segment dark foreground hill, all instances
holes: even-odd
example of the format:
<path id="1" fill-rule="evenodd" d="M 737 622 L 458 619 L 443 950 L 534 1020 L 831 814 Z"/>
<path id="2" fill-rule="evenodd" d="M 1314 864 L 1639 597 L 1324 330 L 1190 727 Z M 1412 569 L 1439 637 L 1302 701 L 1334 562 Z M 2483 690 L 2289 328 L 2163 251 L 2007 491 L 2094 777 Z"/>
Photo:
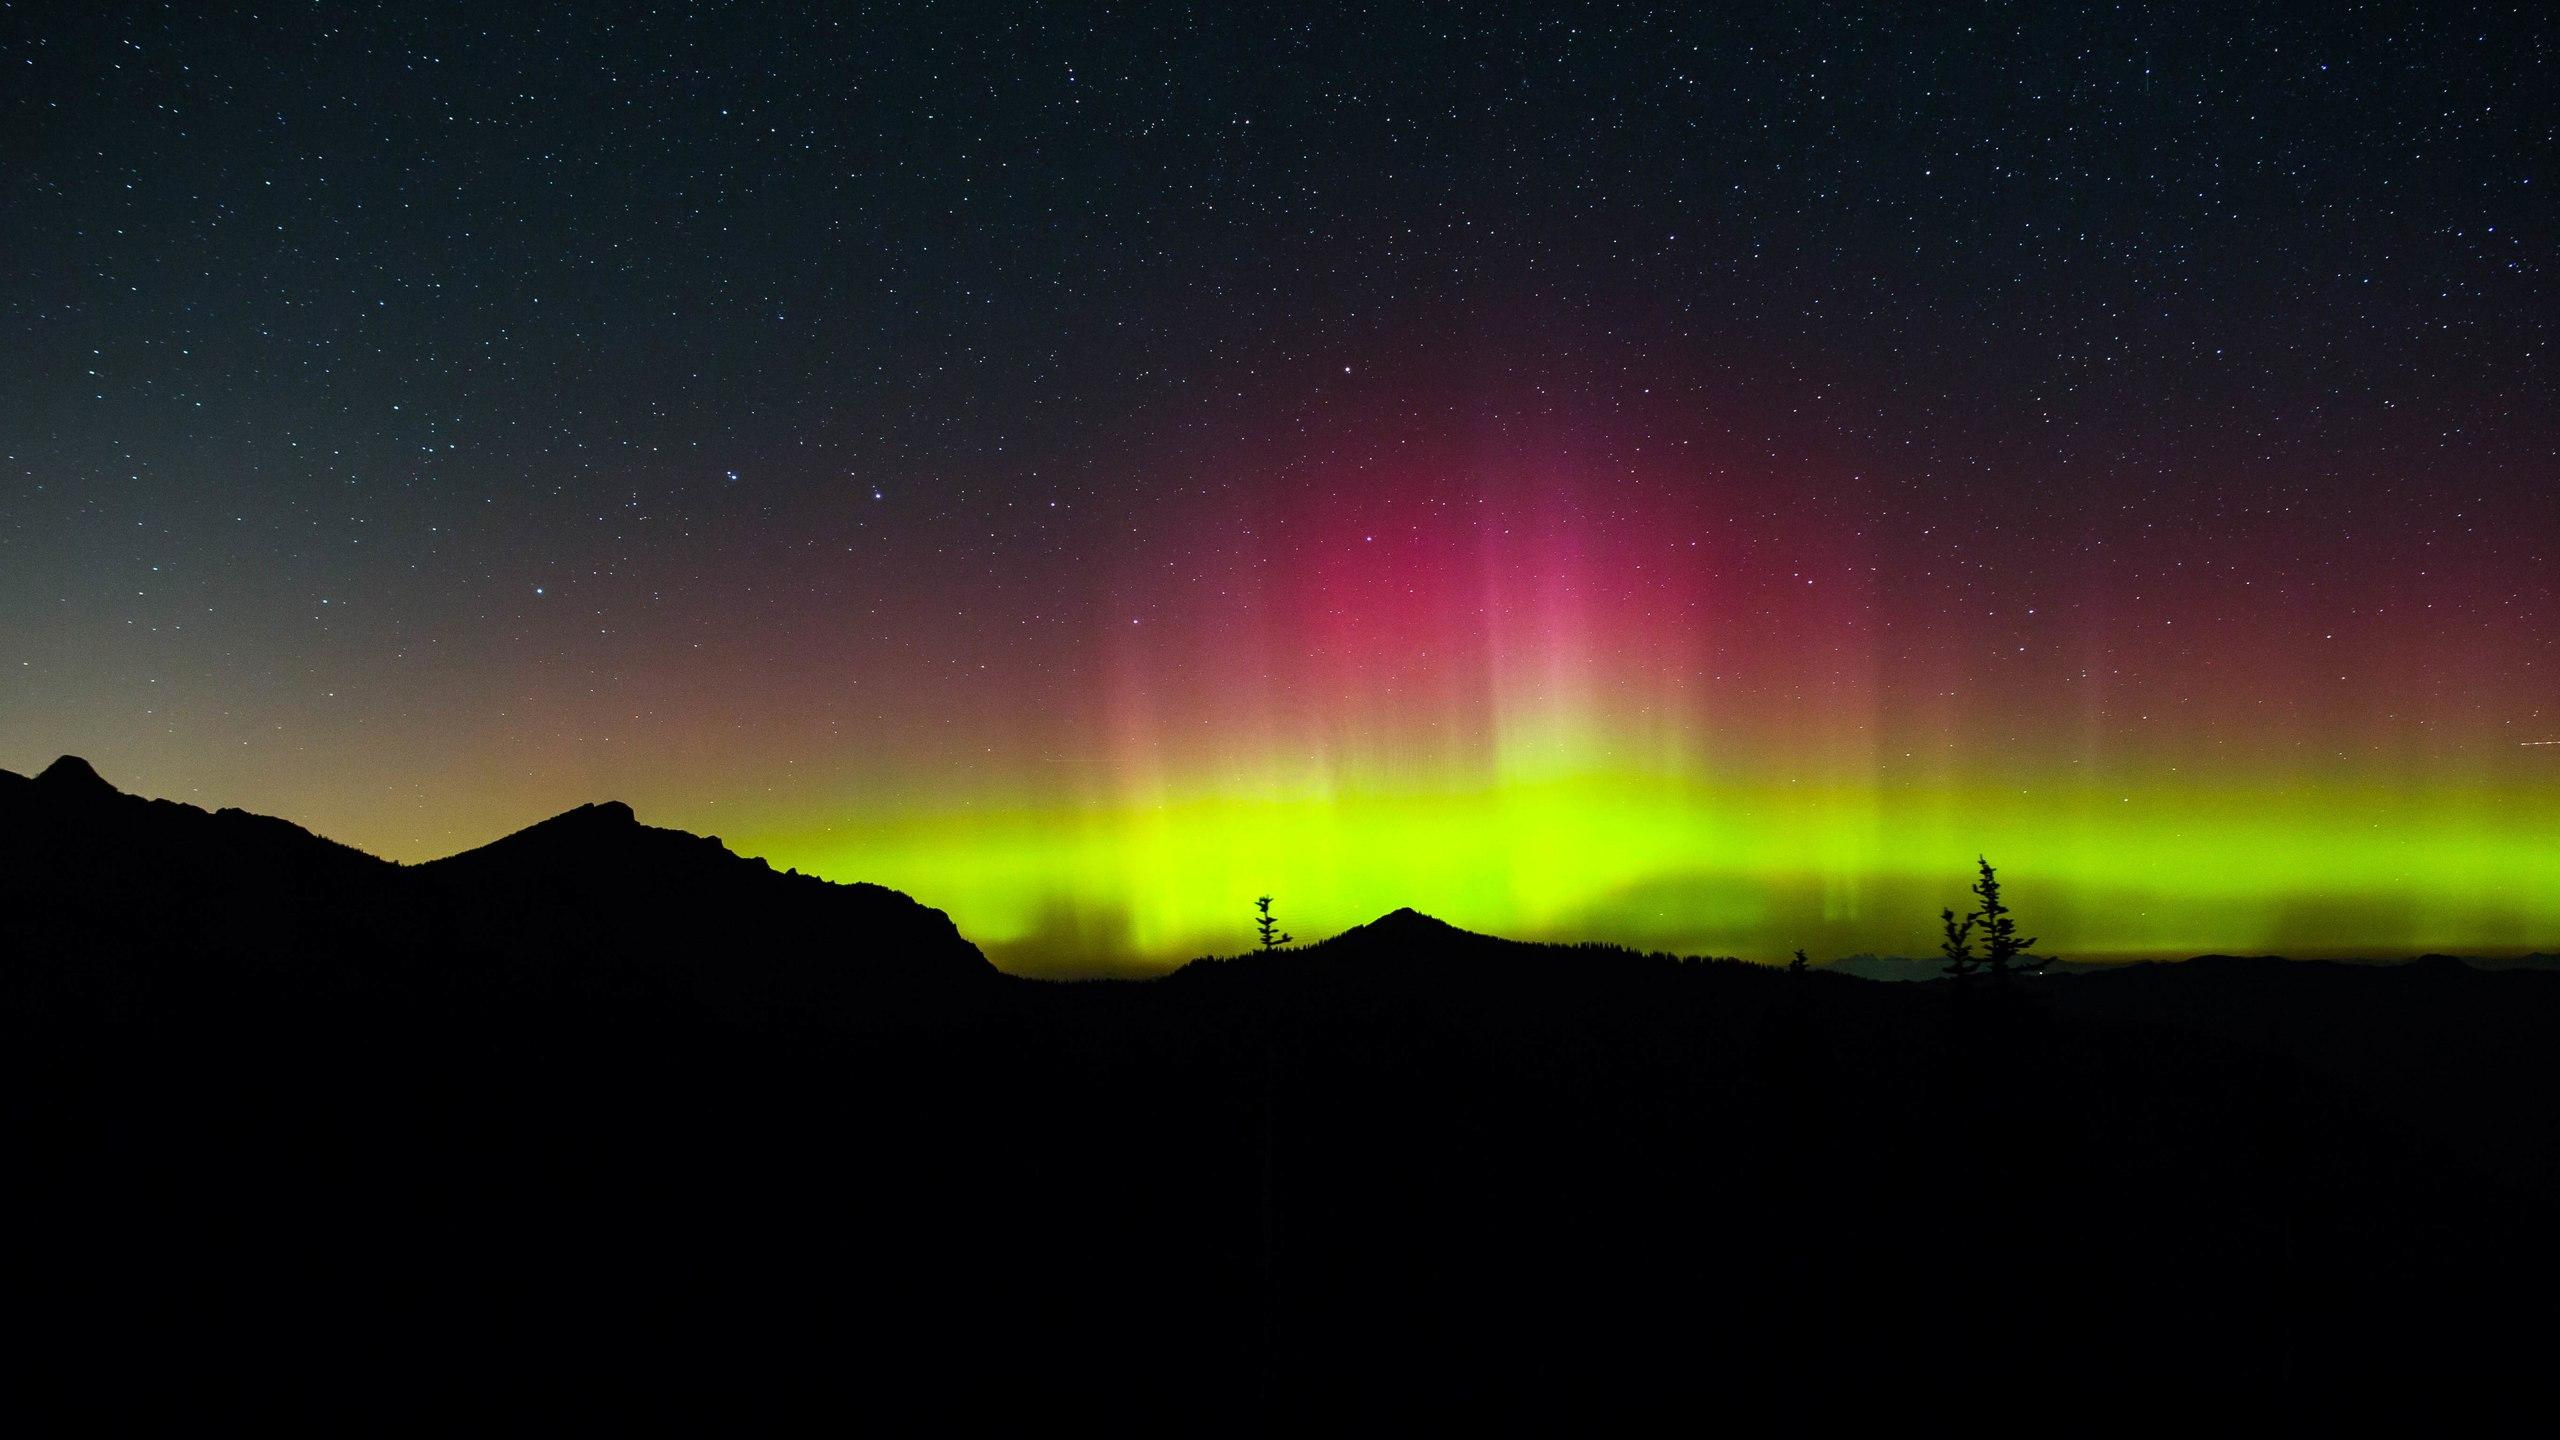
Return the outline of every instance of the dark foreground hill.
<path id="1" fill-rule="evenodd" d="M 2554 1149 L 2535 1070 L 2560 1032 L 2560 976 L 2207 965 L 2052 980 L 2016 997 L 1476 936 L 1405 911 L 1304 949 L 1198 963 L 1160 982 L 1039 984 L 995 976 L 937 913 L 873 888 L 821 886 L 598 805 L 434 866 L 390 867 L 275 821 L 138 800 L 61 765 L 34 780 L 0 776 L 0 1037 L 14 1200 L 5 1274 L 29 1372 L 90 1417 L 135 1410 L 350 1423 L 805 1418 L 1129 1417 L 1203 1428 L 1668 1414 L 1678 1424 L 1742 1423 L 1773 1401 L 1802 1424 L 1843 1417 L 2052 1429 L 2165 1405 L 2188 1423 L 2535 1394 L 2543 1387 Z"/>

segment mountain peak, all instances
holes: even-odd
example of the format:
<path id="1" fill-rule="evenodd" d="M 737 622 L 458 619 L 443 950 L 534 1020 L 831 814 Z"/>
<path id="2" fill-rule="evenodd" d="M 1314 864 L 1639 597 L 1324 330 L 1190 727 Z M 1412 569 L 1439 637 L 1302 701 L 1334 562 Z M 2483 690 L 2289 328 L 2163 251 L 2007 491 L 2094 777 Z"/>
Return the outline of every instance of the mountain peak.
<path id="1" fill-rule="evenodd" d="M 1452 928 L 1436 918 L 1409 907 L 1400 907 L 1371 923 L 1378 925 L 1410 926 L 1418 924 L 1441 928 Z"/>
<path id="2" fill-rule="evenodd" d="M 539 855 L 593 860 L 606 855 L 627 856 L 631 842 L 645 836 L 661 836 L 677 833 L 651 830 L 639 824 L 630 805 L 619 801 L 605 801 L 580 805 L 513 832 L 489 844 L 427 864 L 431 866 L 468 866 L 494 857 Z"/>
<path id="3" fill-rule="evenodd" d="M 623 828 L 637 826 L 636 814 L 627 803 L 615 799 L 581 805 L 544 823 L 552 825 L 569 824 L 602 828 Z"/>
<path id="4" fill-rule="evenodd" d="M 1472 933 L 1409 907 L 1402 907 L 1344 933 L 1344 937 L 1357 936 L 1368 939 L 1408 942 L 1424 940 L 1443 940 L 1456 937 L 1473 937 Z"/>
<path id="5" fill-rule="evenodd" d="M 517 833 L 526 835 L 615 831 L 638 828 L 635 812 L 626 802 L 609 800 L 580 805 L 538 822 Z"/>
<path id="6" fill-rule="evenodd" d="M 118 793 L 110 783 L 104 780 L 86 760 L 80 757 L 66 754 L 58 758 L 35 777 L 36 782 L 64 794 L 111 795 Z"/>

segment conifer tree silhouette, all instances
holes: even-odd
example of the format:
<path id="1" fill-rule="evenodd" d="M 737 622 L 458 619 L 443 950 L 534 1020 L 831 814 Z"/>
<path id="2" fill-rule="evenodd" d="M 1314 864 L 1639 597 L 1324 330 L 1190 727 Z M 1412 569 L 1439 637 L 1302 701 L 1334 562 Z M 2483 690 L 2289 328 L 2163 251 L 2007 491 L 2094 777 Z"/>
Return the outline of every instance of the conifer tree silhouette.
<path id="1" fill-rule="evenodd" d="M 1793 952 L 1793 958 L 1788 967 L 1789 972 L 1795 974 L 1803 974 L 1809 970 L 1810 964 L 1807 954 L 1803 949 L 1799 948 Z"/>
<path id="2" fill-rule="evenodd" d="M 1943 937 L 1941 951 L 1946 963 L 1941 973 L 1961 983 L 1981 967 L 1982 962 L 1974 955 L 1971 936 L 1978 918 L 1971 913 L 1961 918 L 1950 908 L 1942 910 Z"/>
<path id="3" fill-rule="evenodd" d="M 2003 901 L 1995 869 L 1984 857 L 1978 857 L 1980 879 L 1970 888 L 1981 904 L 1969 920 L 1978 921 L 1984 936 L 1985 952 L 1982 964 L 1995 983 L 2005 987 L 2013 974 L 2037 972 L 2050 963 L 2049 958 L 2033 956 L 2032 947 L 2038 942 L 2035 937 L 2020 938 L 2012 911 Z"/>
<path id="4" fill-rule="evenodd" d="M 1270 913 L 1274 897 L 1265 894 L 1256 900 L 1258 938 L 1259 948 L 1267 951 L 1289 943 L 1295 938 L 1291 934 L 1277 932 L 1277 923 Z"/>

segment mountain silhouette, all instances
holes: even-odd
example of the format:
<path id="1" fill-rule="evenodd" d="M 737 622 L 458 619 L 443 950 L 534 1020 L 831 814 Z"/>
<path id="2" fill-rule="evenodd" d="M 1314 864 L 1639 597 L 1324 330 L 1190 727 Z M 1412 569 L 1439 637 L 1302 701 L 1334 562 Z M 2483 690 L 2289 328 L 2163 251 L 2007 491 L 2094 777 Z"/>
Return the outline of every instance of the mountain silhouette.
<path id="1" fill-rule="evenodd" d="M 87 795 L 93 797 L 113 793 L 113 787 L 106 782 L 84 758 L 66 755 L 59 758 L 36 776 L 35 781 L 47 793 L 59 796 Z"/>
<path id="2" fill-rule="evenodd" d="M 642 825 L 622 802 L 585 805 L 468 852 L 417 866 L 394 865 L 272 817 L 145 799 L 117 791 L 84 760 L 66 755 L 33 779 L 0 773 L 0 863 L 17 884 L 8 924 L 26 961 L 115 949 L 144 963 L 233 958 L 273 972 L 358 958 L 447 984 L 476 975 L 542 990 L 544 981 L 621 974 L 610 994 L 681 991 L 719 1007 L 846 1006 L 989 986 L 1001 978 L 944 914 L 878 885 L 840 885 L 735 855 L 714 838 Z"/>
<path id="3" fill-rule="evenodd" d="M 1874 1425 L 1929 1407 L 1997 1430 L 2147 1406 L 2232 1419 L 2529 1391 L 2542 1369 L 2533 1314 L 2560 1275 L 2548 1226 L 2560 1150 L 2539 1098 L 2560 1019 L 2560 975 L 2442 963 L 2381 967 L 2224 958 L 2045 975 L 2013 996 L 1591 945 L 1515 943 L 1401 909 L 1317 943 L 1200 960 L 1159 981 L 1044 983 L 1000 977 L 942 913 L 892 891 L 785 873 L 610 802 L 582 806 L 445 860 L 396 866 L 277 819 L 130 796 L 68 758 L 32 778 L 0 771 L 0 1141 L 13 1163 L 9 1291 L 31 1324 L 21 1366 L 88 1416 L 464 1422 L 531 1413 L 649 1424 L 899 1414 L 1017 1423 L 1072 1414 L 1199 1428 L 1304 1428 L 1345 1417 L 1521 1426 L 1768 1405 Z"/>
<path id="4" fill-rule="evenodd" d="M 1233 957 L 1203 957 L 1170 977 L 1186 983 L 1226 972 L 1255 974 L 1267 978 L 1366 987 L 1457 984 L 1479 987 L 1531 983 L 1572 986 L 1631 969 L 1644 970 L 1682 963 L 1682 958 L 1602 943 L 1562 944 L 1523 942 L 1466 930 L 1406 906 L 1313 943 L 1258 951 Z"/>
<path id="5" fill-rule="evenodd" d="M 1351 928 L 1322 943 L 1326 945 L 1348 948 L 1365 946 L 1406 947 L 1418 944 L 1447 946 L 1479 942 L 1504 943 L 1492 937 L 1464 930 L 1408 907 L 1398 909 L 1363 925 Z"/>
<path id="6" fill-rule="evenodd" d="M 1491 974 L 1486 966 L 1519 947 L 1511 941 L 1459 928 L 1410 908 L 1401 908 L 1312 943 L 1263 949 L 1233 957 L 1205 957 L 1174 973 L 1177 983 L 1189 983 L 1215 972 L 1233 969 L 1250 970 L 1303 983 L 1312 980 L 1343 980 L 1356 984 L 1381 984 L 1419 968 L 1422 979 L 1451 964 L 1463 966 L 1479 981 Z"/>

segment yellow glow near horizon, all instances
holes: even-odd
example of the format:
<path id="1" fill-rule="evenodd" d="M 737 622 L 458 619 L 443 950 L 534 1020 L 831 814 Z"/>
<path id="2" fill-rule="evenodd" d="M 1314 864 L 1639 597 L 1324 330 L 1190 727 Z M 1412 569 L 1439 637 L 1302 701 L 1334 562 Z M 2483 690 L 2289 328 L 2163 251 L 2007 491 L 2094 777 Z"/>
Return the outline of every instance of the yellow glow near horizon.
<path id="1" fill-rule="evenodd" d="M 752 827 L 734 838 L 742 847 L 832 878 L 892 884 L 944 909 L 1000 962 L 1029 972 L 1160 965 L 1245 947 L 1251 898 L 1271 892 L 1287 925 L 1308 941 L 1407 904 L 1461 925 L 1522 938 L 1608 940 L 1646 947 L 1778 958 L 1796 943 L 1823 953 L 1927 953 L 1937 907 L 1962 900 L 1973 855 L 1990 854 L 2046 949 L 2087 959 L 2239 948 L 2305 954 L 2442 948 L 2515 949 L 2560 938 L 2560 848 L 2551 844 L 2552 797 L 2466 789 L 2183 787 L 2135 793 L 2086 786 L 2034 786 L 1994 796 L 1974 788 L 1718 783 L 1626 773 L 1586 773 L 1471 788 L 1201 794 L 1115 807 L 1033 806 L 894 815 L 820 830 Z"/>

